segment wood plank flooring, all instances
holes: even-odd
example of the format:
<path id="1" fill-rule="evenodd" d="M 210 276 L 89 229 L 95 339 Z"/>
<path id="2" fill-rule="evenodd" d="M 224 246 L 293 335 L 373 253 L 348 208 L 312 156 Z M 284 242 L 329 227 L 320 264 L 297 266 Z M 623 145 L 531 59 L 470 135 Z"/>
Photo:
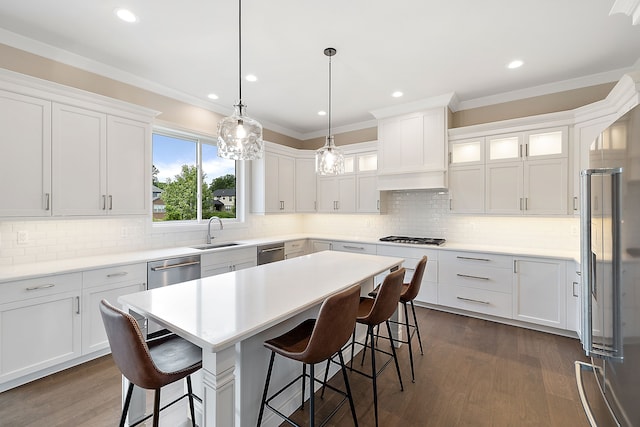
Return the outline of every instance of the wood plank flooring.
<path id="1" fill-rule="evenodd" d="M 435 427 L 466 426 L 538 426 L 579 427 L 588 425 L 580 404 L 575 384 L 573 365 L 574 360 L 586 360 L 577 340 L 417 307 L 425 353 L 422 357 L 415 348 L 416 383 L 411 382 L 407 345 L 401 348 L 399 354 L 405 389 L 401 393 L 393 363 L 379 377 L 379 414 L 381 427 L 431 426 Z M 81 426 L 104 427 L 117 425 L 120 412 L 121 392 L 120 373 L 108 356 L 0 394 L 0 427 Z M 355 373 L 349 373 L 360 426 L 374 426 L 371 380 Z M 352 420 L 346 403 L 327 425 L 332 426 L 352 426 Z M 323 401 L 317 400 L 321 417 L 338 398 L 328 393 Z M 299 411 L 294 416 L 304 424 L 308 417 L 307 412 Z M 341 376 L 336 376 L 330 381 L 342 389 Z"/>

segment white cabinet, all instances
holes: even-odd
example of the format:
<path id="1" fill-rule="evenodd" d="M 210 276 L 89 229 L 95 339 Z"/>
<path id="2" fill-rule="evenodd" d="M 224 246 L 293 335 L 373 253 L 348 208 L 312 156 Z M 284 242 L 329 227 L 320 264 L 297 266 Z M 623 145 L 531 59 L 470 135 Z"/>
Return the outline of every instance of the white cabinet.
<path id="1" fill-rule="evenodd" d="M 201 254 L 201 277 L 207 277 L 252 267 L 257 266 L 257 255 L 256 248 L 254 246 L 250 247 L 233 249 L 226 249 L 222 251 L 206 253 Z"/>
<path id="2" fill-rule="evenodd" d="M 484 149 L 485 145 L 484 138 L 479 138 L 456 141 L 451 141 L 449 145 L 449 174 L 448 178 L 449 194 L 449 207 L 451 212 L 458 213 L 484 213 L 485 183 Z"/>
<path id="3" fill-rule="evenodd" d="M 19 217 L 50 216 L 51 178 L 51 102 L 41 99 L 0 90 L 0 138 L 2 142 L 2 152 L 0 156 L 0 194 L 2 198 L 0 205 L 0 217 Z"/>
<path id="4" fill-rule="evenodd" d="M 295 201 L 296 205 L 295 210 L 300 213 L 312 213 L 316 212 L 316 183 L 315 160 L 313 157 L 309 158 L 295 158 Z"/>
<path id="5" fill-rule="evenodd" d="M 311 253 L 313 253 L 328 250 L 332 250 L 333 243 L 331 241 L 317 240 L 313 240 L 310 242 L 311 248 Z"/>
<path id="6" fill-rule="evenodd" d="M 555 128 L 486 137 L 486 179 L 485 212 L 493 214 L 524 214 L 528 215 L 545 214 L 567 214 L 568 175 L 567 144 L 568 127 Z"/>
<path id="7" fill-rule="evenodd" d="M 438 303 L 441 305 L 504 318 L 511 318 L 513 313 L 512 302 L 512 260 L 511 256 L 493 254 L 466 252 L 442 251 L 439 255 L 438 266 L 439 270 L 438 283 Z"/>
<path id="8" fill-rule="evenodd" d="M 415 301 L 433 304 L 438 304 L 438 251 L 431 249 L 414 248 L 406 247 L 399 247 L 387 245 L 377 245 L 377 255 L 405 258 L 402 267 L 406 268 L 404 283 L 409 283 L 415 271 L 416 265 L 425 254 L 428 258 L 427 263 L 418 294 Z"/>
<path id="9" fill-rule="evenodd" d="M 266 143 L 263 159 L 252 160 L 252 203 L 251 208 L 253 213 L 290 213 L 295 212 L 295 158 L 291 155 L 283 153 L 286 147 L 278 147 L 274 144 Z"/>
<path id="10" fill-rule="evenodd" d="M 381 209 L 380 198 L 380 192 L 377 187 L 377 152 L 367 152 L 357 154 L 356 159 L 357 172 L 356 183 L 357 200 L 356 203 L 356 212 L 361 213 L 380 213 Z"/>
<path id="11" fill-rule="evenodd" d="M 447 113 L 445 106 L 419 112 L 380 120 L 378 124 L 379 152 L 379 188 L 383 190 L 445 188 L 446 152 Z"/>
<path id="12" fill-rule="evenodd" d="M 370 254 L 375 255 L 377 252 L 377 247 L 375 244 L 371 244 L 358 242 L 354 242 L 334 241 L 332 244 L 331 249 L 335 251 L 348 252 L 355 253 Z"/>
<path id="13" fill-rule="evenodd" d="M 341 175 L 334 177 L 320 177 L 317 181 L 318 212 L 327 213 L 353 213 L 356 209 L 356 178 L 354 174 L 348 175 Z"/>
<path id="14" fill-rule="evenodd" d="M 97 351 L 108 349 L 109 345 L 99 308 L 100 300 L 105 299 L 115 306 L 120 307 L 117 301 L 118 296 L 146 290 L 146 284 L 147 266 L 145 262 L 133 264 L 85 271 L 82 274 L 83 287 L 82 296 L 82 354 L 87 354 Z"/>
<path id="15" fill-rule="evenodd" d="M 285 254 L 285 259 L 289 259 L 305 255 L 307 252 L 307 239 L 299 239 L 301 240 L 288 241 L 284 242 Z"/>
<path id="16" fill-rule="evenodd" d="M 542 258 L 519 258 L 514 258 L 514 288 L 513 297 L 514 319 L 562 329 L 566 329 L 566 261 Z"/>
<path id="17" fill-rule="evenodd" d="M 74 273 L 2 283 L 2 294 L 0 294 L 0 384 L 73 359 L 81 355 L 81 309 L 80 305 L 81 273 Z"/>
<path id="18" fill-rule="evenodd" d="M 580 264 L 576 262 L 567 262 L 566 298 L 566 330 L 575 331 L 580 338 L 581 332 L 581 303 L 581 279 Z"/>

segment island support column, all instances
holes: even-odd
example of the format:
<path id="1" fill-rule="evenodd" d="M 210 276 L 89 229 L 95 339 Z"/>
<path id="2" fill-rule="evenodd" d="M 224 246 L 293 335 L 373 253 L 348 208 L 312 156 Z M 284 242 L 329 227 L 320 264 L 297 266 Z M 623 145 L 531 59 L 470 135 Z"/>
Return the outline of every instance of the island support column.
<path id="1" fill-rule="evenodd" d="M 231 346 L 216 353 L 208 352 L 203 349 L 203 382 L 204 394 L 203 398 L 204 412 L 204 427 L 235 427 L 235 373 L 236 355 L 235 346 Z"/>

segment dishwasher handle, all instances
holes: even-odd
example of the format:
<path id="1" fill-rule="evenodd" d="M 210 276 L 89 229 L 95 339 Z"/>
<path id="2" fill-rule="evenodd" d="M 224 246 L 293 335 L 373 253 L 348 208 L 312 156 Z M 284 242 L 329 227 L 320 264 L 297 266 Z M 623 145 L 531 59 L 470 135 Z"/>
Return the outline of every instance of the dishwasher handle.
<path id="1" fill-rule="evenodd" d="M 284 247 L 282 246 L 273 248 L 265 249 L 260 249 L 259 252 L 261 253 L 265 253 L 279 251 L 284 251 Z"/>
<path id="2" fill-rule="evenodd" d="M 152 267 L 151 270 L 154 271 L 159 271 L 176 268 L 195 265 L 199 265 L 201 261 L 190 261 L 192 262 L 187 262 L 175 264 L 165 265 L 167 266 Z"/>

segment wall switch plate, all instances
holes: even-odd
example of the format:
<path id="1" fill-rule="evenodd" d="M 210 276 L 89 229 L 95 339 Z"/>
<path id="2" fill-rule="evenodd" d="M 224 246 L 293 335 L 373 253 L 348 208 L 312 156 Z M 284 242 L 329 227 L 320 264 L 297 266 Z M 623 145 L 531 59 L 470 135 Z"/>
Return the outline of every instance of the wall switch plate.
<path id="1" fill-rule="evenodd" d="M 17 233 L 17 243 L 20 245 L 24 245 L 28 243 L 29 241 L 29 234 L 27 230 L 19 230 Z"/>

